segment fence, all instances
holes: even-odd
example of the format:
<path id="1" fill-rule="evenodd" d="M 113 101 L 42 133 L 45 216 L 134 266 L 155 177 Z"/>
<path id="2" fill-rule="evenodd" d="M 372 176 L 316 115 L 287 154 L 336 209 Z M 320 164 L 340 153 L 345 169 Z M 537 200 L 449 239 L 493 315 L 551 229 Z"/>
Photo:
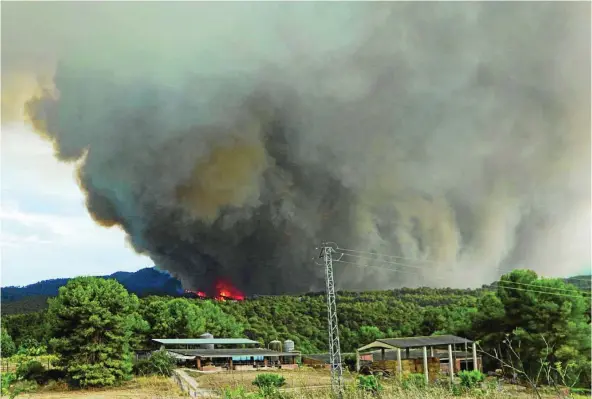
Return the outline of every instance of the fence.
<path id="1" fill-rule="evenodd" d="M 0 372 L 15 372 L 19 365 L 28 361 L 34 360 L 39 361 L 47 370 L 56 368 L 54 364 L 56 357 L 54 356 L 50 356 L 44 355 L 46 356 L 10 357 L 12 358 L 0 358 Z"/>

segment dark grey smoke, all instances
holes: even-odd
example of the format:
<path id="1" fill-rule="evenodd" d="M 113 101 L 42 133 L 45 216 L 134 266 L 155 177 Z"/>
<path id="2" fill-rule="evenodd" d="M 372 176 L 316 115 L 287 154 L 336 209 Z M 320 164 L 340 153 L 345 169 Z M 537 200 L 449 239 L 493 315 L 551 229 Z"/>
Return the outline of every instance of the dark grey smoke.
<path id="1" fill-rule="evenodd" d="M 348 256 L 342 260 L 400 269 L 396 272 L 341 263 L 335 264 L 340 289 L 390 288 L 403 285 L 472 286 L 488 282 L 515 267 L 528 267 L 545 274 L 563 275 L 578 271 L 590 262 L 590 3 L 523 3 L 340 3 L 13 3 L 2 6 L 3 82 L 19 72 L 40 73 L 41 68 L 30 60 L 55 59 L 54 90 L 28 100 L 27 109 L 36 128 L 53 139 L 58 159 L 80 162 L 80 184 L 87 194 L 89 211 L 100 224 L 122 226 L 134 248 L 182 280 L 186 287 L 206 289 L 222 276 L 248 293 L 275 293 L 322 288 L 322 270 L 311 261 L 320 240 L 331 240 L 343 247 L 397 255 L 389 265 Z"/>

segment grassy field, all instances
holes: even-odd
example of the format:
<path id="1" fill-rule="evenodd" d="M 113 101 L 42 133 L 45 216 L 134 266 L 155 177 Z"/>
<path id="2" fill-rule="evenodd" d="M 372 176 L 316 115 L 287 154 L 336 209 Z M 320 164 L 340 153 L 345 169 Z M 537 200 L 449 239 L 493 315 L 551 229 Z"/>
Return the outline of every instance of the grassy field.
<path id="1" fill-rule="evenodd" d="M 186 397 L 172 378 L 156 377 L 138 377 L 120 387 L 101 389 L 71 390 L 63 385 L 57 385 L 45 387 L 34 393 L 18 395 L 18 398 L 42 399 L 130 399 L 178 399 Z"/>
<path id="2" fill-rule="evenodd" d="M 464 395 L 455 394 L 448 389 L 433 386 L 425 389 L 410 388 L 405 389 L 395 380 L 388 380 L 383 385 L 383 390 L 379 396 L 383 399 L 456 399 L 460 398 L 515 399 L 529 399 L 537 397 L 533 392 L 529 392 L 526 388 L 508 385 L 499 390 L 494 389 L 464 394 Z M 271 373 L 283 375 L 286 380 L 284 395 L 286 399 L 332 399 L 330 388 L 330 373 L 326 370 L 317 370 L 305 368 L 295 371 L 276 371 Z M 251 384 L 257 375 L 263 372 L 243 372 L 208 374 L 204 374 L 193 371 L 186 371 L 189 375 L 195 378 L 201 388 L 216 391 L 221 396 L 226 389 L 235 390 L 235 395 L 241 387 L 244 392 L 253 392 L 258 389 Z M 344 399 L 374 399 L 377 397 L 367 393 L 361 392 L 356 385 L 356 378 L 348 375 L 345 379 L 345 390 Z M 545 399 L 554 399 L 564 397 L 555 392 L 548 391 L 540 395 Z M 589 396 L 570 395 L 569 398 L 578 399 L 589 398 Z"/>
<path id="3" fill-rule="evenodd" d="M 330 373 L 326 370 L 318 370 L 306 368 L 292 371 L 288 370 L 282 371 L 281 370 L 269 372 L 244 371 L 228 373 L 205 374 L 194 371 L 186 371 L 190 376 L 195 378 L 200 388 L 218 390 L 225 388 L 233 388 L 243 387 L 249 391 L 255 391 L 257 388 L 251 384 L 257 374 L 270 373 L 282 375 L 286 380 L 286 384 L 285 388 L 301 388 L 327 386 L 331 386 Z"/>
<path id="4" fill-rule="evenodd" d="M 187 398 L 172 378 L 156 377 L 138 377 L 122 386 L 104 389 L 70 390 L 64 385 L 52 385 L 45 387 L 34 393 L 19 395 L 18 398 L 41 399 L 170 399 Z M 535 398 L 534 394 L 522 387 L 506 386 L 501 390 L 493 390 L 462 395 L 455 395 L 450 390 L 433 386 L 426 389 L 405 389 L 394 380 L 384 381 L 380 399 L 456 399 L 460 398 L 505 399 L 528 399 Z M 281 395 L 286 399 L 333 399 L 329 386 L 330 382 L 329 372 L 325 370 L 302 369 L 295 371 L 276 371 L 272 373 L 282 375 L 286 380 L 286 389 Z M 251 384 L 259 372 L 243 372 L 208 374 L 203 374 L 192 371 L 185 371 L 198 382 L 200 388 L 210 390 L 222 397 L 225 390 L 234 390 L 236 399 L 244 399 L 257 389 Z M 346 375 L 343 399 L 376 399 L 376 396 L 362 392 L 356 386 L 356 379 Z M 557 392 L 548 392 L 541 395 L 543 399 L 567 398 L 564 396 L 559 396 Z M 590 398 L 588 396 L 569 395 L 569 398 L 578 399 Z M 236 395 L 241 387 L 246 395 Z"/>

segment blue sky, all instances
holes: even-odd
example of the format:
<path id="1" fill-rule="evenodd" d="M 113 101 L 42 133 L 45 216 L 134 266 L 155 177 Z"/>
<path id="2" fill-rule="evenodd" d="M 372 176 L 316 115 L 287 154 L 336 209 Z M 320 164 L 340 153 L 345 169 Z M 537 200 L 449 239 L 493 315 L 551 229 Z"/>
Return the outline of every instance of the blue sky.
<path id="1" fill-rule="evenodd" d="M 23 125 L 14 124 L 9 126 L 3 126 L 0 147 L 1 170 L 0 241 L 1 286 L 24 285 L 46 279 L 82 275 L 100 275 L 122 270 L 133 271 L 152 265 L 151 259 L 136 254 L 126 242 L 125 235 L 120 229 L 100 227 L 93 222 L 85 208 L 83 194 L 76 184 L 74 176 L 75 165 L 58 162 L 53 156 L 52 146 Z"/>

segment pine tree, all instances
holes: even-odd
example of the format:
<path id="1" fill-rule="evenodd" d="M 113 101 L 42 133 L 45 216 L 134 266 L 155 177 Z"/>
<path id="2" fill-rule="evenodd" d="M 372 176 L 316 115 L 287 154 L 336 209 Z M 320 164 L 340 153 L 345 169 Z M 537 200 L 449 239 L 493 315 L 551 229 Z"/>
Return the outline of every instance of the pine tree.
<path id="1" fill-rule="evenodd" d="M 130 295 L 124 287 L 116 281 L 90 277 L 81 277 L 69 281 L 67 285 L 60 288 L 58 297 L 50 300 L 49 309 L 50 318 L 53 322 L 53 338 L 51 343 L 55 351 L 60 354 L 62 364 L 73 384 L 81 387 L 113 385 L 131 377 L 132 367 L 130 343 L 137 321 L 138 298 L 134 295 Z"/>

